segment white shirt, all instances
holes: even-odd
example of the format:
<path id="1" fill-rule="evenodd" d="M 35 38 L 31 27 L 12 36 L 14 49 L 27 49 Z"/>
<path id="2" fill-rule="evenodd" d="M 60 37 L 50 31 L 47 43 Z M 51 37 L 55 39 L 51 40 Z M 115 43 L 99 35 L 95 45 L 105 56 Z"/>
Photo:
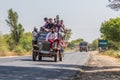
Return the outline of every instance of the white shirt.
<path id="1" fill-rule="evenodd" d="M 46 41 L 48 41 L 50 39 L 57 39 L 57 34 L 58 33 L 54 32 L 55 33 L 49 32 L 46 37 Z"/>

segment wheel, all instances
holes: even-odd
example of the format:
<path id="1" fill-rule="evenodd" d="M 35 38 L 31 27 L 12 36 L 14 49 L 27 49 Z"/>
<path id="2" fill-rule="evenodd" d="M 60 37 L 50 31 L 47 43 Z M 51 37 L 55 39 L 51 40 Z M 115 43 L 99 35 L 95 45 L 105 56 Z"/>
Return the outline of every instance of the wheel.
<path id="1" fill-rule="evenodd" d="M 38 59 L 40 62 L 42 59 L 42 57 L 39 52 Z"/>
<path id="2" fill-rule="evenodd" d="M 59 53 L 59 61 L 62 61 L 62 55 L 60 50 Z"/>
<path id="3" fill-rule="evenodd" d="M 37 53 L 35 52 L 33 52 L 32 57 L 33 61 L 36 61 Z"/>
<path id="4" fill-rule="evenodd" d="M 57 62 L 57 54 L 55 54 L 54 57 L 54 61 Z"/>
<path id="5" fill-rule="evenodd" d="M 59 55 L 57 50 L 56 52 L 55 50 L 54 61 L 57 62 L 58 60 L 58 55 Z"/>

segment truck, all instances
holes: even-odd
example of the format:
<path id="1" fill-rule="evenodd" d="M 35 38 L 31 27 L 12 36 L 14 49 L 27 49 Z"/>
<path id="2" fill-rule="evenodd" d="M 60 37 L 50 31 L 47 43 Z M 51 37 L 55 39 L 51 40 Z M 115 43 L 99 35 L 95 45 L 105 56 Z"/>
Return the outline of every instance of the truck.
<path id="1" fill-rule="evenodd" d="M 36 61 L 37 59 L 40 61 L 41 61 L 43 57 L 47 57 L 52 58 L 54 57 L 54 62 L 61 61 L 62 61 L 64 54 L 63 53 L 63 49 L 61 45 L 60 48 L 58 48 L 56 42 L 53 44 L 53 51 L 50 50 L 50 42 L 46 41 L 45 42 L 46 33 L 39 33 L 38 35 L 37 44 L 35 45 L 33 45 L 32 57 L 33 61 Z"/>
<path id="2" fill-rule="evenodd" d="M 86 51 L 87 53 L 88 51 L 88 43 L 86 42 L 80 42 L 79 47 L 80 52 Z"/>

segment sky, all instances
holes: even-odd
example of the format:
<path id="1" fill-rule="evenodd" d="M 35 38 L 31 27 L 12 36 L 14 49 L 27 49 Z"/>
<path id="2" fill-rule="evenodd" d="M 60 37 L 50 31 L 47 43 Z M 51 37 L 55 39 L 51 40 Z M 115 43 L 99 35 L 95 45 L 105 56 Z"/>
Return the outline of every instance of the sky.
<path id="1" fill-rule="evenodd" d="M 111 19 L 109 18 L 114 18 L 119 17 L 119 12 L 114 12 L 116 11 L 109 9 L 111 8 L 105 7 L 109 4 L 108 0 L 0 0 L 0 32 L 3 34 L 10 33 L 10 29 L 8 25 L 6 24 L 5 19 L 7 19 L 8 15 L 8 10 L 11 8 L 18 13 L 19 19 L 19 23 L 21 23 L 25 29 L 26 32 L 32 32 L 32 31 L 35 26 L 39 28 L 40 27 L 44 25 L 43 17 L 53 18 L 57 15 L 61 16 L 60 17 L 60 19 L 63 19 L 66 27 L 72 29 L 72 35 L 71 40 L 76 40 L 74 39 L 82 38 L 86 41 L 91 42 L 96 39 L 100 37 L 101 33 L 100 32 L 101 23 L 105 21 Z"/>

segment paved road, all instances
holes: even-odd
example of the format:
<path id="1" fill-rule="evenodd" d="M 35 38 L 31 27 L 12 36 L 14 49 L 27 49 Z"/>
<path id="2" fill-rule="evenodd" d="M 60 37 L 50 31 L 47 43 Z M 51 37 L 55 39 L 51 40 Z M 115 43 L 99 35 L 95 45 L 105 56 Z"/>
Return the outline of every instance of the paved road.
<path id="1" fill-rule="evenodd" d="M 89 58 L 89 54 L 85 52 L 80 53 L 78 52 L 74 53 L 69 53 L 65 54 L 64 59 L 62 62 L 53 62 L 53 59 L 51 58 L 45 58 L 41 61 L 35 61 L 35 62 L 31 60 L 31 56 L 21 57 L 4 58 L 0 58 L 0 80 L 68 80 L 73 76 L 74 76 L 76 72 L 80 69 L 80 67 L 86 63 Z"/>

